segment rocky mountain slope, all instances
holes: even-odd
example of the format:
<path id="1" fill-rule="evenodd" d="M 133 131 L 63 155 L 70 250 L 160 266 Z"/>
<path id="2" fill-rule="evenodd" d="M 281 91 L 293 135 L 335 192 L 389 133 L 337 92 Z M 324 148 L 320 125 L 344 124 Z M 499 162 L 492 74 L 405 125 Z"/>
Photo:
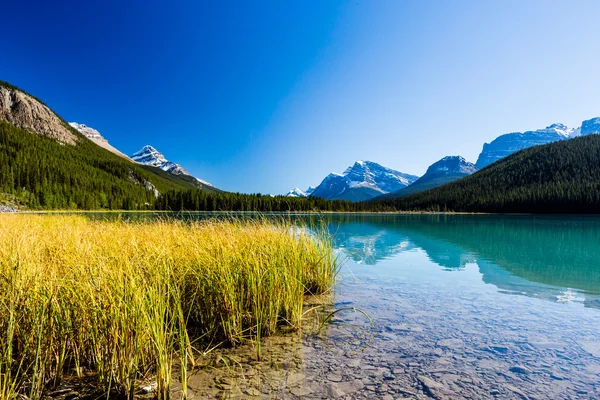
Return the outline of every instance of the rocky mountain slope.
<path id="1" fill-rule="evenodd" d="M 591 134 L 600 133 L 600 118 L 583 121 L 581 128 L 569 128 L 562 124 L 558 123 L 553 124 L 543 129 L 539 129 L 534 131 L 508 133 L 500 136 L 490 143 L 485 143 L 482 151 L 476 163 L 477 168 L 481 169 L 492 163 L 517 151 L 531 147 Z"/>
<path id="2" fill-rule="evenodd" d="M 5 121 L 16 127 L 24 129 L 32 133 L 50 137 L 62 143 L 73 145 L 77 142 L 77 138 L 65 122 L 48 107 L 39 100 L 4 81 L 0 81 L 0 120 Z"/>
<path id="3" fill-rule="evenodd" d="M 69 122 L 69 125 L 74 128 L 99 146 L 104 148 L 119 156 L 124 158 L 129 159 L 129 157 L 115 148 L 101 135 L 99 131 L 84 124 L 80 124 L 76 122 Z"/>
<path id="4" fill-rule="evenodd" d="M 312 196 L 320 197 L 327 200 L 365 201 L 381 195 L 399 190 L 408 186 L 417 180 L 417 176 L 412 175 L 393 170 L 382 166 L 374 162 L 366 161 L 358 161 L 346 169 L 343 174 L 333 173 L 329 174 L 313 192 Z"/>
<path id="5" fill-rule="evenodd" d="M 401 190 L 378 197 L 377 199 L 400 197 L 405 196 L 447 184 L 470 175 L 478 171 L 477 167 L 460 156 L 447 156 L 438 161 L 430 166 L 425 174 L 411 185 Z"/>
<path id="6" fill-rule="evenodd" d="M 580 129 L 580 135 L 583 136 L 591 134 L 596 134 L 600 133 L 600 117 L 597 117 L 592 119 L 588 120 L 582 122 L 582 125 Z"/>
<path id="7" fill-rule="evenodd" d="M 122 157 L 118 157 L 96 143 L 103 137 L 97 131 L 79 124 L 76 129 L 68 124 L 40 100 L 8 83 L 0 81 L 0 165 L 0 187 L 3 196 L 13 199 L 14 203 L 30 208 L 61 209 L 151 209 L 160 194 L 169 191 L 179 191 L 199 188 L 187 180 L 167 173 L 159 169 L 140 165 Z"/>

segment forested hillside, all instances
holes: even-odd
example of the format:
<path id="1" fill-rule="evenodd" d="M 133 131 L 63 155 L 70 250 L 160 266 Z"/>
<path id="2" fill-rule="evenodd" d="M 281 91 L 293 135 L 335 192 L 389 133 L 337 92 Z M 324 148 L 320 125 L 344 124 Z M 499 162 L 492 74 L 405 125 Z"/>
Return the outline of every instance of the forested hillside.
<path id="1" fill-rule="evenodd" d="M 153 185 L 160 193 L 172 190 L 184 190 L 191 186 L 172 181 L 150 172 L 99 147 L 83 137 L 74 145 L 66 145 L 45 137 L 37 136 L 0 120 L 0 193 L 5 193 L 22 205 L 32 208 L 55 209 L 144 209 L 153 207 L 156 197 Z"/>
<path id="2" fill-rule="evenodd" d="M 176 176 L 165 173 L 157 168 L 139 165 L 112 153 L 92 142 L 68 124 L 39 99 L 4 81 L 0 81 L 1 96 L 0 101 L 0 200 L 35 209 L 153 209 L 157 198 L 157 194 L 177 190 L 185 190 L 198 187 L 197 181 L 191 177 Z M 206 187 L 211 191 L 217 190 Z"/>
<path id="3" fill-rule="evenodd" d="M 441 187 L 405 197 L 373 202 L 372 208 L 382 210 L 430 211 L 494 212 L 503 213 L 600 213 L 600 134 L 582 137 L 530 148 L 514 154 L 493 164 L 473 175 Z"/>
<path id="4" fill-rule="evenodd" d="M 526 149 L 501 160 L 470 176 L 440 187 L 403 197 L 356 203 L 341 201 L 330 201 L 314 196 L 303 198 L 225 193 L 206 185 L 199 189 L 198 182 L 191 176 L 169 174 L 157 168 L 133 163 L 100 147 L 71 127 L 38 99 L 1 80 L 0 88 L 3 92 L 0 102 L 0 204 L 14 204 L 34 209 L 136 209 L 230 211 L 337 211 L 344 212 L 383 211 L 437 211 L 519 213 L 600 213 L 600 135 L 591 135 Z"/>

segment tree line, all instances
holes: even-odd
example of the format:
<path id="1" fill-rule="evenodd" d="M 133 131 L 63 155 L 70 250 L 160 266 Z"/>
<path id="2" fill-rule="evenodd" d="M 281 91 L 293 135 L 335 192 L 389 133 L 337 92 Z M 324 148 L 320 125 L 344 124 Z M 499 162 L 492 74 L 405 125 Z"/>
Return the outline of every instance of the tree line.
<path id="1" fill-rule="evenodd" d="M 408 196 L 363 202 L 331 201 L 317 197 L 301 198 L 220 192 L 201 190 L 180 177 L 170 175 L 150 167 L 142 167 L 115 155 L 83 138 L 74 146 L 61 144 L 51 139 L 36 135 L 5 122 L 0 122 L 0 191 L 30 209 L 73 209 L 90 210 L 111 209 L 134 210 L 300 212 L 320 211 L 343 212 L 452 211 L 461 212 L 526 213 L 600 213 L 600 135 L 592 135 L 522 150 L 487 167 L 475 174 L 443 186 Z M 146 183 L 151 183 L 161 194 L 156 196 Z"/>
<path id="2" fill-rule="evenodd" d="M 378 201 L 378 206 L 382 209 L 388 209 L 412 211 L 443 211 L 509 213 L 600 213 L 600 134 L 586 136 L 522 150 L 494 163 L 473 175 L 440 187 L 405 197 Z"/>

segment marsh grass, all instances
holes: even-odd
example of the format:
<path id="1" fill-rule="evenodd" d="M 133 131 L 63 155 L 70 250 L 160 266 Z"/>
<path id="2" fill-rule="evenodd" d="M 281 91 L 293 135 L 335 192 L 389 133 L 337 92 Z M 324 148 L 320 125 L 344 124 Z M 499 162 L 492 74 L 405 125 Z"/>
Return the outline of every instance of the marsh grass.
<path id="1" fill-rule="evenodd" d="M 233 345 L 249 341 L 255 345 L 257 359 L 261 355 L 260 337 L 271 335 L 282 325 L 300 328 L 304 295 L 325 293 L 332 287 L 338 267 L 328 238 L 307 234 L 284 223 L 263 220 L 184 222 L 171 220 L 149 222 L 93 221 L 81 216 L 0 215 L 0 399 L 23 397 L 37 399 L 60 384 L 65 377 L 92 378 L 104 393 L 132 398 L 143 379 L 155 380 L 158 398 L 169 398 L 174 367 L 185 394 L 187 371 L 194 366 L 194 354 L 222 345 Z"/>

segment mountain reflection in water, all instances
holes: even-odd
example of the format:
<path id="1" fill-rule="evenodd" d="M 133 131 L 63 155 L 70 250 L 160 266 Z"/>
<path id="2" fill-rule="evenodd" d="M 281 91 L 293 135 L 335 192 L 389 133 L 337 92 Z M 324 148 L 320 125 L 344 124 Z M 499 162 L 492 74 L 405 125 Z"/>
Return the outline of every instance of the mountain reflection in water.
<path id="1" fill-rule="evenodd" d="M 423 250 L 432 262 L 449 271 L 461 271 L 469 264 L 476 264 L 482 277 L 483 282 L 494 285 L 502 292 L 544 298 L 554 301 L 582 301 L 586 306 L 600 308 L 600 302 L 593 295 L 600 294 L 600 217 L 453 215 L 383 215 L 377 216 L 339 215 L 326 218 L 324 223 L 337 248 L 356 263 L 376 266 L 380 261 L 392 259 L 400 253 Z"/>

